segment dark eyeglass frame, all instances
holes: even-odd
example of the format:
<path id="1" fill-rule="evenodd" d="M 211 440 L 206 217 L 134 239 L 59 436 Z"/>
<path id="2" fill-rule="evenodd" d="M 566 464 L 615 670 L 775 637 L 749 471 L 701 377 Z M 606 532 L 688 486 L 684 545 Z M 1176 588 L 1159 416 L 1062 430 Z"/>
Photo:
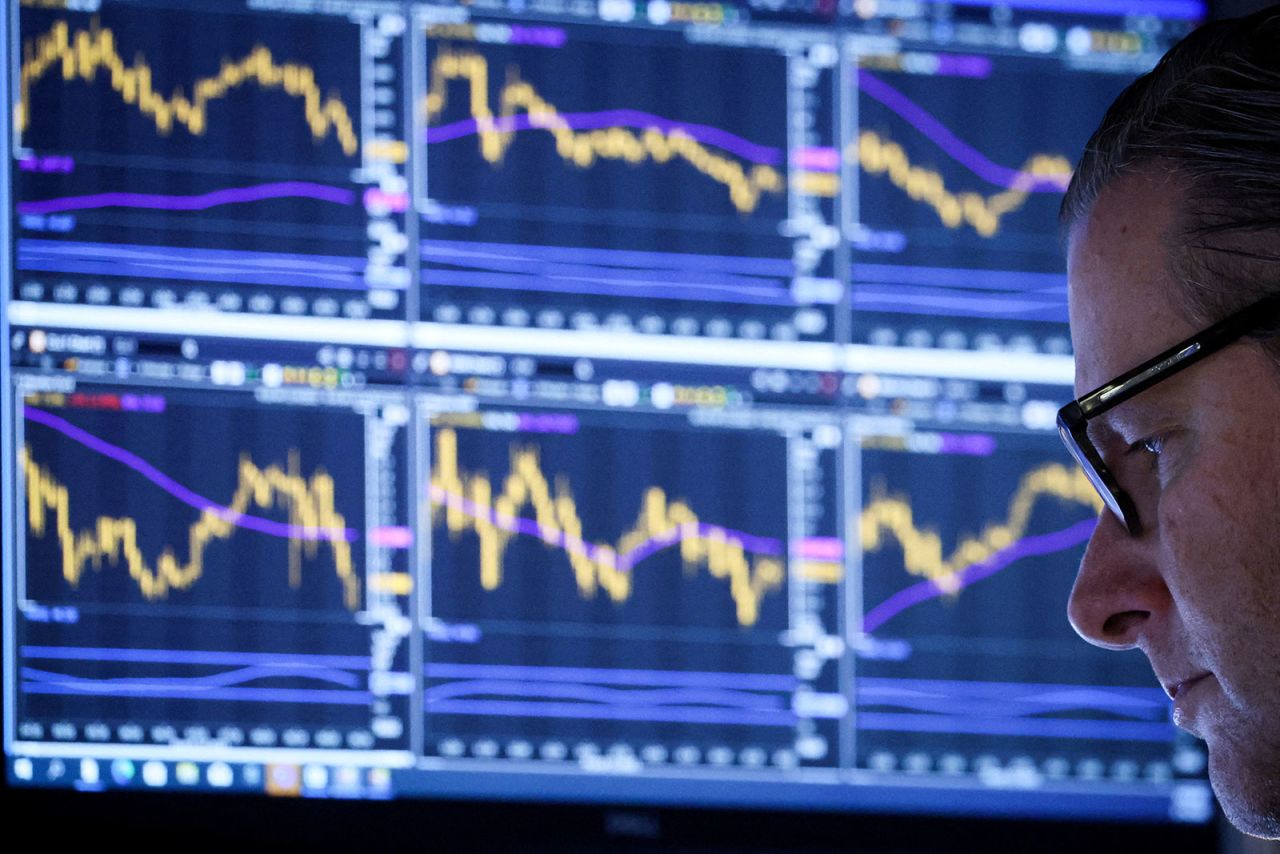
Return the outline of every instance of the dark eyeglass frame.
<path id="1" fill-rule="evenodd" d="M 1108 507 L 1124 525 L 1132 536 L 1140 536 L 1142 528 L 1134 502 L 1118 483 L 1087 434 L 1088 422 L 1118 405 L 1256 330 L 1268 321 L 1280 318 L 1280 292 L 1257 301 L 1062 407 L 1057 418 L 1059 432 L 1068 450 L 1082 467 Z"/>

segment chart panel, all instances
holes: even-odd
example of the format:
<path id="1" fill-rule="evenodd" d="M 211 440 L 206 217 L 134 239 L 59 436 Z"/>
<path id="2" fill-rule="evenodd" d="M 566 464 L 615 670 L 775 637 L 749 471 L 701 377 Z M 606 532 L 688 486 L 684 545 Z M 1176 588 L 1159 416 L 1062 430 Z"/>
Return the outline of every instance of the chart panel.
<path id="1" fill-rule="evenodd" d="M 417 114 L 426 167 L 421 194 L 423 317 L 441 322 L 723 337 L 833 340 L 833 306 L 843 299 L 832 256 L 839 242 L 833 220 L 839 158 L 834 148 L 835 43 L 815 33 L 718 45 L 713 34 L 695 49 L 678 34 L 647 28 L 528 26 L 506 21 L 425 25 L 424 93 Z"/>
<path id="2" fill-rule="evenodd" d="M 1066 352 L 1066 280 L 1057 226 L 1057 210 L 1079 153 L 1105 108 L 1131 78 L 1122 72 L 1069 70 L 1056 56 L 916 54 L 856 55 L 848 79 L 856 98 L 856 125 L 847 127 L 844 154 L 846 180 L 858 189 L 848 208 L 847 230 L 857 250 L 850 274 L 856 340 L 885 344 Z"/>
<path id="3" fill-rule="evenodd" d="M 23 6 L 20 17 L 21 60 L 14 117 L 16 252 L 15 297 L 28 301 L 161 308 L 183 307 L 263 314 L 405 318 L 408 281 L 404 224 L 407 195 L 402 117 L 393 107 L 400 97 L 401 19 L 397 16 L 259 15 L 216 4 L 150 7 L 114 2 L 92 14 Z"/>
<path id="4" fill-rule="evenodd" d="M 835 722 L 847 715 L 847 703 L 838 692 L 838 654 L 821 639 L 835 636 L 840 555 L 831 487 L 839 431 L 832 426 L 773 430 L 693 427 L 683 418 L 640 418 L 607 413 L 496 411 L 431 417 L 431 643 L 425 690 L 429 752 L 455 757 L 624 767 L 792 768 L 799 765 L 830 766 L 838 760 Z"/>
<path id="5" fill-rule="evenodd" d="M 1065 607 L 1078 563 L 1102 503 L 1084 473 L 1068 462 L 1053 435 L 919 431 L 901 436 L 863 436 L 864 493 L 856 528 L 862 546 L 865 652 L 857 688 L 859 761 L 874 769 L 941 773 L 1010 774 L 1061 779 L 1166 780 L 1173 776 L 1168 746 L 1175 736 L 1168 700 L 1140 652 L 1116 653 L 1083 646 L 1066 621 Z"/>
<path id="6" fill-rule="evenodd" d="M 29 390 L 22 396 L 17 461 L 23 574 L 18 580 L 18 727 L 24 739 L 155 744 L 190 742 L 263 747 L 391 748 L 407 746 L 408 691 L 387 689 L 407 665 L 405 647 L 388 634 L 412 587 L 400 543 L 408 533 L 404 513 L 405 405 L 373 395 L 345 407 L 267 406 L 240 392 L 201 394 L 151 387 L 81 383 L 72 392 Z"/>

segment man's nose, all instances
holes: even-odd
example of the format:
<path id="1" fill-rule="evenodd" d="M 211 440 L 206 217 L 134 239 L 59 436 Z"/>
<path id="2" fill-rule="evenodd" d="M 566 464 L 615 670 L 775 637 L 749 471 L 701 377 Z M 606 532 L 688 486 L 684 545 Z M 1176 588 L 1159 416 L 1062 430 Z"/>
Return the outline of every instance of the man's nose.
<path id="1" fill-rule="evenodd" d="M 1149 630 L 1151 621 L 1162 617 L 1171 604 L 1171 595 L 1151 554 L 1153 532 L 1138 538 L 1132 537 L 1112 513 L 1104 511 L 1091 538 L 1081 563 L 1068 605 L 1069 620 L 1077 633 L 1092 644 L 1110 649 L 1129 649 L 1139 644 L 1144 632 Z"/>

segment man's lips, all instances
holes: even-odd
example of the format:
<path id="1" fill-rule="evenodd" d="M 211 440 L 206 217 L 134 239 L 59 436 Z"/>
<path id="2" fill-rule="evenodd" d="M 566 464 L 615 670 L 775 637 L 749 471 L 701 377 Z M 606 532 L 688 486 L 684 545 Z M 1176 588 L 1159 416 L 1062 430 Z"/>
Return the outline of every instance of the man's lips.
<path id="1" fill-rule="evenodd" d="M 1164 687 L 1171 700 L 1175 700 L 1193 685 L 1212 674 L 1208 672 L 1204 672 L 1182 680 L 1165 683 Z"/>

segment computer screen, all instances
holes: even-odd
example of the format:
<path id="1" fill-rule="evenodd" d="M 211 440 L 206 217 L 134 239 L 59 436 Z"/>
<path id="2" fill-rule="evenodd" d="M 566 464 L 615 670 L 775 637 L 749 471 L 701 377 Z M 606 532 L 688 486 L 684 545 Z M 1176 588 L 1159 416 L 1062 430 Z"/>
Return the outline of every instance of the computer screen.
<path id="1" fill-rule="evenodd" d="M 3 560 L 4 748 L 9 788 L 575 804 L 1204 823 L 1214 814 L 1201 745 L 1173 728 L 1169 704 L 1140 653 L 1091 649 L 1067 625 L 1064 602 L 1102 503 L 1062 449 L 1053 422 L 1073 378 L 1057 208 L 1079 151 L 1109 102 L 1205 14 L 1198 0 L 746 0 L 476 0 L 466 3 L 352 0 L 21 0 L 4 17 L 10 109 L 3 112 Z"/>

